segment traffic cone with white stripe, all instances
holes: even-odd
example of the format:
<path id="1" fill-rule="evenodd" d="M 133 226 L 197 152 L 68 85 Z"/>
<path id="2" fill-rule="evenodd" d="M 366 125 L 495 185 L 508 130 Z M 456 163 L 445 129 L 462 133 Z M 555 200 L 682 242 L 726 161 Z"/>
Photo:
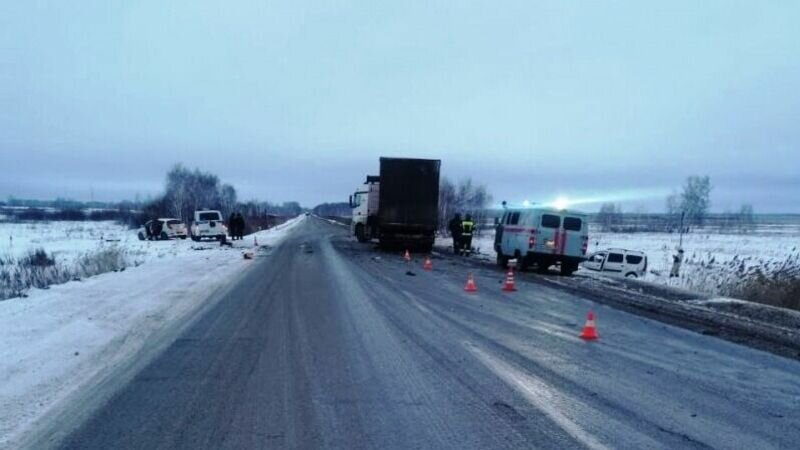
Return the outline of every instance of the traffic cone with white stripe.
<path id="1" fill-rule="evenodd" d="M 403 257 L 405 262 L 409 262 L 411 261 L 411 257 L 409 252 L 407 248 L 406 250 Z"/>
<path id="2" fill-rule="evenodd" d="M 504 284 L 503 283 L 502 291 L 507 292 L 512 292 L 516 291 L 513 271 L 512 267 L 509 266 L 508 272 L 507 272 Z"/>
<path id="3" fill-rule="evenodd" d="M 587 315 L 587 320 L 585 325 L 579 337 L 585 340 L 597 340 L 599 337 L 596 330 L 595 320 L 594 315 L 591 310 Z"/>
<path id="4" fill-rule="evenodd" d="M 470 273 L 468 276 L 467 282 L 464 288 L 464 291 L 469 292 L 477 292 L 477 288 L 472 274 Z"/>
<path id="5" fill-rule="evenodd" d="M 433 266 L 430 256 L 427 256 L 424 262 L 423 266 L 423 270 L 430 271 L 432 270 Z"/>

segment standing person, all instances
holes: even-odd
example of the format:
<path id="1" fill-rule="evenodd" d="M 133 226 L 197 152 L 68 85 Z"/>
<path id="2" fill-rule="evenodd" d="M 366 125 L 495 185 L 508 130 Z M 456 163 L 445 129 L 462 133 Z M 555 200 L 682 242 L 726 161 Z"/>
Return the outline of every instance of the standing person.
<path id="1" fill-rule="evenodd" d="M 462 226 L 461 216 L 457 212 L 448 224 L 448 230 L 450 231 L 453 241 L 453 247 L 455 255 L 460 253 L 461 228 Z"/>
<path id="2" fill-rule="evenodd" d="M 464 220 L 461 224 L 461 237 L 462 251 L 465 256 L 469 256 L 471 252 L 471 245 L 474 228 L 474 222 L 473 222 L 470 214 L 467 214 Z"/>
<path id="3" fill-rule="evenodd" d="M 679 248 L 677 254 L 673 255 L 673 263 L 672 268 L 670 274 L 670 278 L 679 277 L 680 270 L 684 256 L 684 250 Z"/>
<path id="4" fill-rule="evenodd" d="M 245 226 L 245 222 L 243 217 L 241 213 L 237 213 L 236 217 L 237 221 L 237 225 L 238 237 L 239 240 L 242 240 L 243 238 Z"/>
<path id="5" fill-rule="evenodd" d="M 157 240 L 161 239 L 161 234 L 163 229 L 161 220 L 157 219 L 155 219 L 152 223 L 152 230 L 153 240 Z"/>
<path id="6" fill-rule="evenodd" d="M 231 213 L 228 219 L 227 224 L 228 230 L 231 237 L 233 239 L 235 238 L 236 228 L 235 229 L 236 225 L 235 213 L 231 212 Z"/>

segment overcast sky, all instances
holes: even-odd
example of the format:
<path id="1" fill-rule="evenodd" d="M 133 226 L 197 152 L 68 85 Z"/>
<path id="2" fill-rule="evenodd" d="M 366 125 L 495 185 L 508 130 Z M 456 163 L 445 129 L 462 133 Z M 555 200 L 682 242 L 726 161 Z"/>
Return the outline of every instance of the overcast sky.
<path id="1" fill-rule="evenodd" d="M 344 200 L 368 173 L 377 173 L 379 155 L 441 158 L 443 174 L 456 179 L 468 176 L 487 184 L 497 200 L 550 200 L 558 195 L 625 200 L 627 209 L 663 210 L 663 197 L 691 174 L 709 174 L 715 187 L 712 197 L 714 210 L 735 209 L 747 201 L 761 212 L 800 212 L 800 1 L 675 1 L 661 2 L 519 1 L 456 2 L 354 1 L 312 2 L 222 1 L 11 1 L 0 4 L 0 196 L 113 200 L 158 194 L 167 168 L 177 162 L 211 171 L 236 186 L 242 199 L 298 200 L 305 205 Z"/>

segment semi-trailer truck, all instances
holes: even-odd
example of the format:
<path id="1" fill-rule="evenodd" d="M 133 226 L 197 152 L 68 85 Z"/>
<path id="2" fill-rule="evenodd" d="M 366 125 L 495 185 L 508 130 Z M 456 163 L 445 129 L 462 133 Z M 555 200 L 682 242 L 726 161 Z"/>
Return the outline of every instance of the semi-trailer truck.
<path id="1" fill-rule="evenodd" d="M 367 176 L 367 181 L 350 197 L 350 205 L 353 210 L 351 230 L 358 240 L 363 242 L 377 238 L 381 247 L 389 249 L 404 248 L 430 251 L 433 246 L 438 219 L 438 207 L 440 160 L 381 157 L 380 162 L 380 176 Z"/>

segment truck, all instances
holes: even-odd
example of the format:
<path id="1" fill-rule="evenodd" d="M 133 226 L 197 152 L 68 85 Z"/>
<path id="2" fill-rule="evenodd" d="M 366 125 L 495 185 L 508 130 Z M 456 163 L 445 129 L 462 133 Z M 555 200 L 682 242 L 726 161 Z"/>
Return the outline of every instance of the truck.
<path id="1" fill-rule="evenodd" d="M 376 238 L 383 249 L 405 248 L 429 252 L 433 246 L 438 219 L 438 208 L 440 160 L 381 157 L 380 162 L 380 174 L 376 176 L 367 176 L 366 182 L 356 190 L 350 198 L 350 205 L 353 211 L 351 226 L 351 232 L 362 243 Z"/>

